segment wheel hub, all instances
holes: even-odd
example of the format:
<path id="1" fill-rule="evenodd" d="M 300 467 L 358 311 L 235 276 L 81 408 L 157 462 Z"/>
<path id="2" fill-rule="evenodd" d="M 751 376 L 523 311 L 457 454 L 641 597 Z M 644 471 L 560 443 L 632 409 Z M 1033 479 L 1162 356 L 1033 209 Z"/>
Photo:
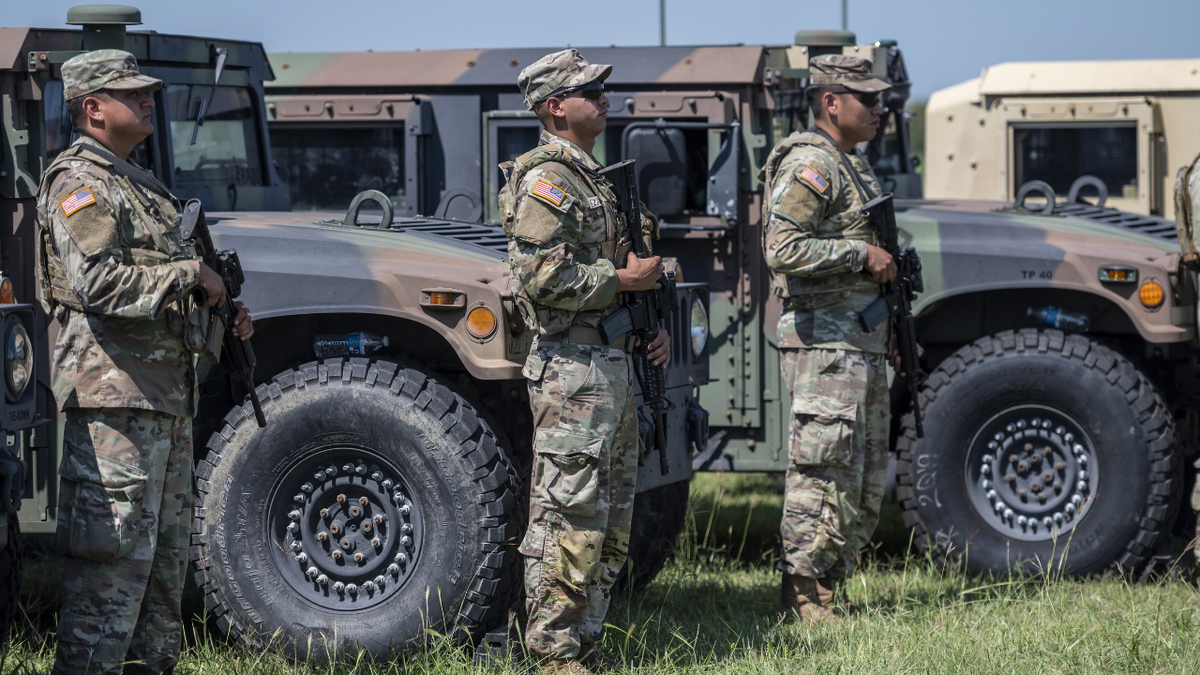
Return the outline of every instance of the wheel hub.
<path id="1" fill-rule="evenodd" d="M 1006 409 L 983 425 L 971 443 L 966 466 L 966 479 L 972 503 L 982 518 L 992 527 L 1008 537 L 1026 541 L 1049 540 L 1071 529 L 1092 505 L 1098 479 L 1094 446 L 1081 426 L 1064 413 L 1044 406 L 1024 405 Z"/>
<path id="2" fill-rule="evenodd" d="M 284 579 L 302 596 L 326 609 L 360 610 L 383 602 L 403 585 L 419 556 L 420 514 L 406 483 L 391 464 L 364 448 L 335 448 L 308 454 L 305 460 L 287 471 L 272 495 L 268 522 L 281 547 L 273 547 L 274 557 Z"/>

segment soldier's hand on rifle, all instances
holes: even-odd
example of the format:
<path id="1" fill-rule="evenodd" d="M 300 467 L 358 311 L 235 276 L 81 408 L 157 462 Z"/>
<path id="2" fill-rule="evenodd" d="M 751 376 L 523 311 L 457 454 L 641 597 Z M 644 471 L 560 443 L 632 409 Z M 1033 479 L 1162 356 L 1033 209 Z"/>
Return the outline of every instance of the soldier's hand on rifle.
<path id="1" fill-rule="evenodd" d="M 883 283 L 892 281 L 896 277 L 897 270 L 894 258 L 885 250 L 867 243 L 867 259 L 863 266 L 863 270 L 872 282 Z"/>
<path id="2" fill-rule="evenodd" d="M 907 374 L 901 371 L 902 365 L 902 361 L 899 350 L 896 336 L 893 332 L 891 339 L 890 351 L 887 357 L 889 363 L 894 371 L 901 377 L 905 377 Z M 923 356 L 924 351 L 918 342 L 917 346 L 917 358 Z"/>
<path id="3" fill-rule="evenodd" d="M 200 264 L 200 286 L 207 296 L 206 307 L 210 307 L 219 306 L 224 303 L 226 290 L 222 278 L 213 270 L 201 261 Z"/>
<path id="4" fill-rule="evenodd" d="M 655 339 L 648 345 L 648 356 L 652 364 L 660 367 L 664 369 L 669 365 L 670 359 L 670 344 L 668 331 L 660 327 Z M 640 346 L 640 338 L 635 338 L 635 346 Z"/>
<path id="5" fill-rule="evenodd" d="M 655 290 L 660 288 L 659 280 L 663 274 L 663 267 L 660 256 L 653 256 L 643 259 L 639 258 L 632 252 L 628 255 L 626 268 L 617 270 L 618 292 L 641 291 Z"/>
<path id="6" fill-rule="evenodd" d="M 234 305 L 237 309 L 237 315 L 232 330 L 234 335 L 244 340 L 248 340 L 254 333 L 250 312 L 243 303 L 235 300 Z"/>

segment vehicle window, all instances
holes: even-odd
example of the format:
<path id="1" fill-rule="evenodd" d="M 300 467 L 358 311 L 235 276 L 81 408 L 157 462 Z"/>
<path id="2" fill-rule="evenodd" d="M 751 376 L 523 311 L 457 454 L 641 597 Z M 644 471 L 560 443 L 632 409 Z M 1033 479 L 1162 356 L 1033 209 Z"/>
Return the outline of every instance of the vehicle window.
<path id="1" fill-rule="evenodd" d="M 1067 194 L 1073 182 L 1082 175 L 1094 175 L 1104 182 L 1110 195 L 1123 196 L 1127 185 L 1135 194 L 1137 183 L 1137 147 L 1136 126 L 1116 126 L 1014 128 L 1014 179 L 1016 188 L 1031 180 L 1041 180 L 1051 185 L 1059 195 Z"/>
<path id="2" fill-rule="evenodd" d="M 196 143 L 192 143 L 196 120 L 202 101 L 208 97 L 212 88 L 208 85 L 169 85 L 165 88 L 173 150 L 174 182 L 179 187 L 246 185 L 257 186 L 264 184 L 262 167 L 251 90 L 241 87 L 218 86 L 209 103 L 204 122 L 196 134 Z"/>
<path id="3" fill-rule="evenodd" d="M 349 128 L 273 126 L 271 132 L 272 154 L 282 176 L 289 186 L 293 210 L 346 210 L 354 197 L 363 190 L 374 189 L 388 195 L 397 211 L 406 211 L 404 144 L 404 126 L 401 120 L 396 126 Z"/>
<path id="4" fill-rule="evenodd" d="M 540 126 L 505 126 L 499 128 L 497 134 L 498 151 L 497 164 L 514 160 L 519 156 L 533 149 L 538 145 Z M 499 177 L 497 184 L 498 188 L 503 188 L 505 180 L 502 172 L 498 172 Z"/>

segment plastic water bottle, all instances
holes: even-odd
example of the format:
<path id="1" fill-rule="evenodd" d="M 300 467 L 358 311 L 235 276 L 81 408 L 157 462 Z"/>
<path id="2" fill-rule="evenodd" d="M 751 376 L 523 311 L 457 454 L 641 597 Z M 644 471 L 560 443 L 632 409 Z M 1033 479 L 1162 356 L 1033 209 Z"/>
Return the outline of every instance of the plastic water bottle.
<path id="1" fill-rule="evenodd" d="M 372 354 L 389 345 L 389 339 L 386 335 L 382 337 L 366 332 L 355 332 L 344 336 L 328 334 L 317 335 L 314 340 L 314 351 L 316 356 L 322 359 L 343 356 L 359 356 Z"/>
<path id="2" fill-rule="evenodd" d="M 1054 306 L 1035 310 L 1031 307 L 1027 309 L 1027 315 L 1036 317 L 1047 325 L 1066 330 L 1081 332 L 1087 332 L 1090 323 L 1088 317 L 1084 314 L 1078 314 L 1068 313 Z"/>

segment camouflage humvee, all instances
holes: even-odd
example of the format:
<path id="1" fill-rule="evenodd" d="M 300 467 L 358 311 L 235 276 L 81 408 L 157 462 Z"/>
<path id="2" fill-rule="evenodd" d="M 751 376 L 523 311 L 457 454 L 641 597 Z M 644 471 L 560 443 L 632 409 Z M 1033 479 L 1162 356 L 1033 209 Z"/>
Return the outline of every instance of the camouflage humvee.
<path id="1" fill-rule="evenodd" d="M 34 238 L 37 182 L 48 160 L 73 140 L 63 109 L 60 64 L 84 50 L 108 47 L 128 50 L 138 58 L 141 71 L 166 83 L 155 95 L 155 133 L 135 149 L 135 160 L 153 171 L 178 197 L 203 199 L 217 247 L 236 249 L 247 272 L 242 297 L 255 316 L 256 386 L 269 424 L 258 429 L 242 386 L 221 367 L 200 363 L 200 405 L 195 423 L 198 503 L 190 553 L 196 582 L 219 625 L 241 644 L 277 647 L 299 657 L 368 651 L 378 657 L 439 632 L 471 641 L 502 624 L 521 583 L 516 545 L 523 533 L 532 432 L 525 382 L 520 373 L 532 339 L 512 317 L 505 238 L 492 227 L 458 221 L 396 217 L 385 195 L 383 210 L 345 212 L 350 197 L 321 214 L 288 212 L 289 194 L 273 165 L 262 86 L 273 74 L 261 44 L 126 30 L 141 14 L 129 6 L 82 6 L 67 15 L 80 29 L 0 29 L 0 125 L 0 202 L 9 216 L 1 219 L 0 310 L 6 333 L 6 395 L 0 417 L 9 442 L 0 455 L 7 543 L 0 551 L 0 618 L 14 609 L 20 554 L 14 498 L 21 506 L 19 526 L 27 536 L 55 531 L 61 418 L 49 390 L 48 351 L 58 327 L 34 303 Z M 656 573 L 680 525 L 693 445 L 704 446 L 707 420 L 694 391 L 709 378 L 705 351 L 707 291 L 701 283 L 683 283 L 670 327 L 676 358 L 668 372 L 669 475 L 660 475 L 656 460 L 641 471 L 630 580 L 642 584 Z M 316 359 L 317 336 L 331 335 L 349 350 L 348 334 L 365 332 L 391 340 L 372 355 Z M 20 321 L 33 339 L 23 346 L 16 337 Z M 36 374 L 37 385 L 23 385 L 22 367 Z"/>
<path id="2" fill-rule="evenodd" d="M 804 96 L 808 58 L 830 52 L 870 57 L 878 75 L 893 84 L 880 134 L 863 148 L 889 192 L 895 192 L 903 246 L 916 247 L 924 264 L 925 291 L 914 305 L 928 378 L 920 396 L 927 435 L 915 438 L 906 387 L 892 387 L 897 497 L 918 542 L 940 556 L 959 553 L 975 572 L 1061 567 L 1076 573 L 1143 566 L 1174 522 L 1182 499 L 1184 455 L 1195 454 L 1197 359 L 1194 277 L 1180 275 L 1173 225 L 1158 218 L 1090 207 L 1042 216 L 1002 202 L 925 201 L 911 155 L 905 106 L 910 86 L 901 51 L 892 40 L 860 44 L 850 32 L 799 32 L 791 45 L 581 49 L 589 61 L 615 65 L 609 83 L 608 127 L 595 152 L 602 163 L 637 158 L 643 196 L 662 222 L 664 238 L 657 249 L 680 259 L 688 279 L 709 282 L 712 382 L 701 388 L 700 403 L 713 414 L 711 443 L 694 461 L 696 470 L 784 471 L 790 406 L 779 378 L 776 326 L 781 304 L 769 295 L 761 248 L 759 167 L 776 141 L 810 123 Z M 273 55 L 276 80 L 267 87 L 274 150 L 299 208 L 318 208 L 346 197 L 348 189 L 321 179 L 344 157 L 372 156 L 373 174 L 361 174 L 411 213 L 448 213 L 495 222 L 501 163 L 534 144 L 538 125 L 513 85 L 521 68 L 556 48 Z"/>

